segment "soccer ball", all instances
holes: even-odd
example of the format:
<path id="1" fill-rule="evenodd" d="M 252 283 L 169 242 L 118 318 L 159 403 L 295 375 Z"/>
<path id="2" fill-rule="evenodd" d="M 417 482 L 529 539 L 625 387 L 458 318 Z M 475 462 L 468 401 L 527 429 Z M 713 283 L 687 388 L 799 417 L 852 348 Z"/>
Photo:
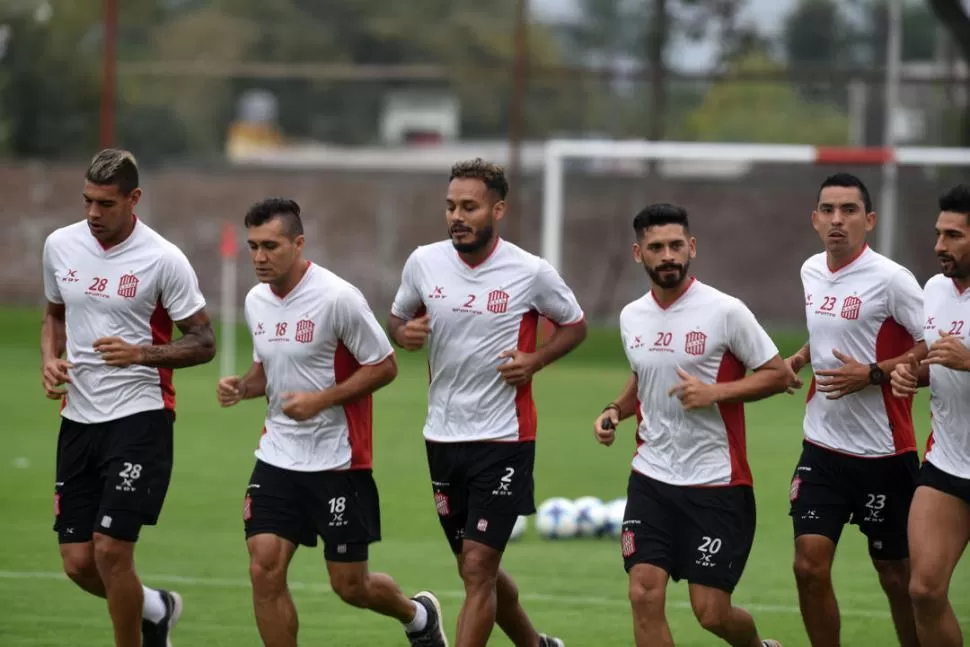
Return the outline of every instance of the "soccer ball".
<path id="1" fill-rule="evenodd" d="M 606 518 L 602 532 L 602 536 L 617 538 L 621 535 L 622 527 L 626 504 L 626 498 L 622 497 L 605 504 Z"/>
<path id="2" fill-rule="evenodd" d="M 576 510 L 578 535 L 584 537 L 592 537 L 597 536 L 601 533 L 606 522 L 607 511 L 601 500 L 595 497 L 589 496 L 578 498 L 574 503 Z"/>
<path id="3" fill-rule="evenodd" d="M 575 537 L 577 530 L 577 517 L 575 505 L 568 498 L 556 497 L 544 501 L 538 508 L 535 521 L 536 529 L 540 536 L 547 539 L 561 539 Z"/>
<path id="4" fill-rule="evenodd" d="M 526 531 L 528 521 L 527 516 L 519 515 L 513 527 L 510 538 L 511 541 L 517 540 L 523 536 Z"/>

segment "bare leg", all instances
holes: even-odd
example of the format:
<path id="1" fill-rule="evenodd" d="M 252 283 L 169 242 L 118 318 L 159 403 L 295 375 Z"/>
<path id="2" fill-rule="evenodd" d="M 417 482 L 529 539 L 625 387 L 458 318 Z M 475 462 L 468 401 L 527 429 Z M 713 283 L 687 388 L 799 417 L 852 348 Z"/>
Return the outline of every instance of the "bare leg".
<path id="1" fill-rule="evenodd" d="M 517 586 L 507 572 L 500 568 L 496 582 L 496 623 L 513 643 L 517 647 L 537 647 L 539 643 L 539 635 L 525 611 L 520 602 Z M 462 556 L 458 554 L 457 558 L 460 574 L 462 565 Z"/>
<path id="2" fill-rule="evenodd" d="M 695 615 L 702 627 L 734 647 L 761 647 L 762 643 L 752 617 L 746 610 L 732 605 L 730 594 L 722 590 L 691 583 L 689 587 L 691 605 Z"/>
<path id="3" fill-rule="evenodd" d="M 890 561 L 884 560 L 872 560 L 877 571 L 881 585 L 888 599 L 896 633 L 901 647 L 919 647 L 920 643 L 917 634 L 914 617 L 912 602 L 909 596 L 910 564 L 908 559 Z"/>
<path id="4" fill-rule="evenodd" d="M 465 587 L 465 596 L 459 620 L 456 643 L 458 647 L 485 647 L 496 621 L 497 607 L 497 582 L 501 553 L 493 548 L 481 543 L 466 539 L 463 543 L 463 551 L 461 565 L 461 574 Z"/>
<path id="5" fill-rule="evenodd" d="M 297 647 L 298 618 L 296 609 L 286 583 L 288 567 L 296 548 L 294 544 L 278 536 L 270 534 L 261 534 L 248 538 L 247 545 L 250 556 L 250 571 L 253 593 L 254 612 L 258 629 L 265 647 Z"/>
<path id="6" fill-rule="evenodd" d="M 142 633 L 143 588 L 134 568 L 134 543 L 118 540 L 100 533 L 95 533 L 93 541 L 96 567 L 104 586 L 110 615 L 114 629 L 116 647 L 141 647 Z"/>
<path id="7" fill-rule="evenodd" d="M 927 647 L 962 647 L 963 642 L 961 629 L 948 598 L 949 585 L 954 571 L 970 539 L 970 507 L 964 501 L 929 487 L 922 486 L 917 488 L 910 510 L 908 531 L 911 561 L 911 576 L 909 590 L 915 613 L 916 627 L 921 644 Z"/>
<path id="8" fill-rule="evenodd" d="M 840 647 L 840 614 L 832 583 L 831 572 L 836 546 L 830 539 L 821 535 L 803 535 L 796 538 L 794 568 L 802 618 L 812 647 Z"/>
<path id="9" fill-rule="evenodd" d="M 405 625 L 413 620 L 416 613 L 415 603 L 402 593 L 400 588 L 390 576 L 382 573 L 370 573 L 366 562 L 337 562 L 327 561 L 327 567 L 332 588 L 345 603 L 359 608 L 368 609 L 380 614 L 395 618 Z"/>
<path id="10" fill-rule="evenodd" d="M 665 599 L 668 573 L 662 569 L 652 565 L 636 564 L 629 572 L 629 599 L 631 604 L 634 627 L 635 643 L 636 647 L 673 647 L 674 643 L 665 614 Z"/>

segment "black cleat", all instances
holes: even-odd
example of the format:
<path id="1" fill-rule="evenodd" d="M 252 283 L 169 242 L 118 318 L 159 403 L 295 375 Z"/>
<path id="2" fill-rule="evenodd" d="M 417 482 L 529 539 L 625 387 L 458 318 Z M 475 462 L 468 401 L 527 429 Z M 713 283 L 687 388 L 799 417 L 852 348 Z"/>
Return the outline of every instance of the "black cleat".
<path id="1" fill-rule="evenodd" d="M 179 620 L 183 610 L 183 602 L 181 596 L 177 593 L 158 589 L 166 609 L 165 614 L 160 622 L 155 623 L 142 619 L 142 647 L 173 647 L 170 638 L 170 634 Z"/>
<path id="2" fill-rule="evenodd" d="M 423 591 L 410 598 L 415 602 L 423 606 L 427 612 L 427 622 L 425 628 L 414 633 L 406 632 L 409 643 L 412 647 L 450 647 L 442 625 L 442 613 L 439 601 L 431 592 Z"/>
<path id="3" fill-rule="evenodd" d="M 565 647 L 564 641 L 558 638 L 549 636 L 545 634 L 539 634 L 539 647 Z"/>

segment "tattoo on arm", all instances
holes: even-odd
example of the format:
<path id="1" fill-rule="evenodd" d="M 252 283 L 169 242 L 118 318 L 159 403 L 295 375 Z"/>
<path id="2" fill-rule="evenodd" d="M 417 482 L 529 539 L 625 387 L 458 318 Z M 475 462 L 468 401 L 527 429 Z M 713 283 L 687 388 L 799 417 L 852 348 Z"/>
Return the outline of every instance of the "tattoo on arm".
<path id="1" fill-rule="evenodd" d="M 167 344 L 143 346 L 143 365 L 160 368 L 183 368 L 203 364 L 212 360 L 216 352 L 215 336 L 207 313 L 203 310 L 188 318 L 175 323 L 182 334 L 180 338 Z"/>

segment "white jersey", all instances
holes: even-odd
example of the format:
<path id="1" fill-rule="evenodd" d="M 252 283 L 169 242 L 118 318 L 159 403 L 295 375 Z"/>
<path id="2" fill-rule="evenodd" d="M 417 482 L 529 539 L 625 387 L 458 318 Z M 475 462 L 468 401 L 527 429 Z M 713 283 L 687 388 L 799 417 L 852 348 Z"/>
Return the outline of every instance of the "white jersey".
<path id="1" fill-rule="evenodd" d="M 627 357 L 637 380 L 638 406 L 637 452 L 633 460 L 633 469 L 651 478 L 676 486 L 706 486 L 753 485 L 746 454 L 744 405 L 740 403 L 722 403 L 704 409 L 686 410 L 678 398 L 668 393 L 681 379 L 676 372 L 678 367 L 708 384 L 739 380 L 750 370 L 759 369 L 779 353 L 776 346 L 748 308 L 740 300 L 691 278 L 692 283 L 677 301 L 664 308 L 657 303 L 652 291 L 626 306 L 620 314 L 621 335 Z"/>
<path id="2" fill-rule="evenodd" d="M 584 315 L 571 290 L 548 262 L 506 241 L 500 240 L 490 257 L 474 268 L 464 263 L 449 240 L 417 248 L 408 258 L 391 312 L 396 317 L 408 320 L 426 312 L 430 315 L 429 358 L 430 383 L 424 436 L 427 440 L 442 442 L 477 441 L 527 441 L 535 439 L 537 420 L 530 382 L 517 388 L 506 384 L 497 369 L 506 360 L 498 357 L 504 351 L 518 350 L 535 352 L 539 314 L 562 326 L 580 323 Z"/>
<path id="3" fill-rule="evenodd" d="M 166 344 L 172 340 L 173 322 L 187 319 L 205 307 L 197 277 L 185 255 L 173 244 L 139 220 L 129 237 L 120 243 L 107 249 L 92 235 L 85 220 L 53 231 L 46 240 L 43 251 L 43 277 L 46 301 L 66 306 L 67 361 L 73 365 L 62 415 L 72 421 L 88 424 L 114 420 L 145 411 L 165 409 L 174 410 L 175 396 L 171 370 L 135 365 L 122 368 L 108 366 L 92 345 L 98 338 L 116 336 L 135 345 Z"/>
<path id="4" fill-rule="evenodd" d="M 394 353 L 388 338 L 358 288 L 327 270 L 308 261 L 306 272 L 298 284 L 283 298 L 278 297 L 267 283 L 251 288 L 245 300 L 245 317 L 252 335 L 255 361 L 261 363 L 266 376 L 267 412 L 264 431 L 255 454 L 259 460 L 280 468 L 305 472 L 344 469 L 370 469 L 372 465 L 372 396 L 368 395 L 338 407 L 331 407 L 304 421 L 296 421 L 281 412 L 282 394 L 289 392 L 313 392 L 325 390 L 346 380 L 362 366 L 378 364 Z"/>
<path id="5" fill-rule="evenodd" d="M 839 368 L 843 364 L 832 354 L 834 349 L 866 365 L 902 355 L 923 339 L 923 303 L 922 290 L 912 273 L 904 267 L 866 247 L 859 257 L 834 272 L 828 268 L 825 252 L 809 257 L 801 269 L 813 375 L 819 371 Z M 916 444 L 911 412 L 911 399 L 894 398 L 888 381 L 880 387 L 871 386 L 833 401 L 815 390 L 816 383 L 814 376 L 809 390 L 804 421 L 804 432 L 806 440 L 829 449 L 861 457 L 881 457 L 916 450 Z"/>
<path id="6" fill-rule="evenodd" d="M 970 372 L 953 370 L 939 365 L 930 365 L 930 385 L 931 433 L 925 459 L 944 472 L 963 479 L 970 479 Z M 940 338 L 939 330 L 960 337 L 965 345 L 970 346 L 970 290 L 961 291 L 952 280 L 942 275 L 936 275 L 926 283 L 924 296 L 926 317 L 925 324 L 926 344 L 931 345 Z"/>

